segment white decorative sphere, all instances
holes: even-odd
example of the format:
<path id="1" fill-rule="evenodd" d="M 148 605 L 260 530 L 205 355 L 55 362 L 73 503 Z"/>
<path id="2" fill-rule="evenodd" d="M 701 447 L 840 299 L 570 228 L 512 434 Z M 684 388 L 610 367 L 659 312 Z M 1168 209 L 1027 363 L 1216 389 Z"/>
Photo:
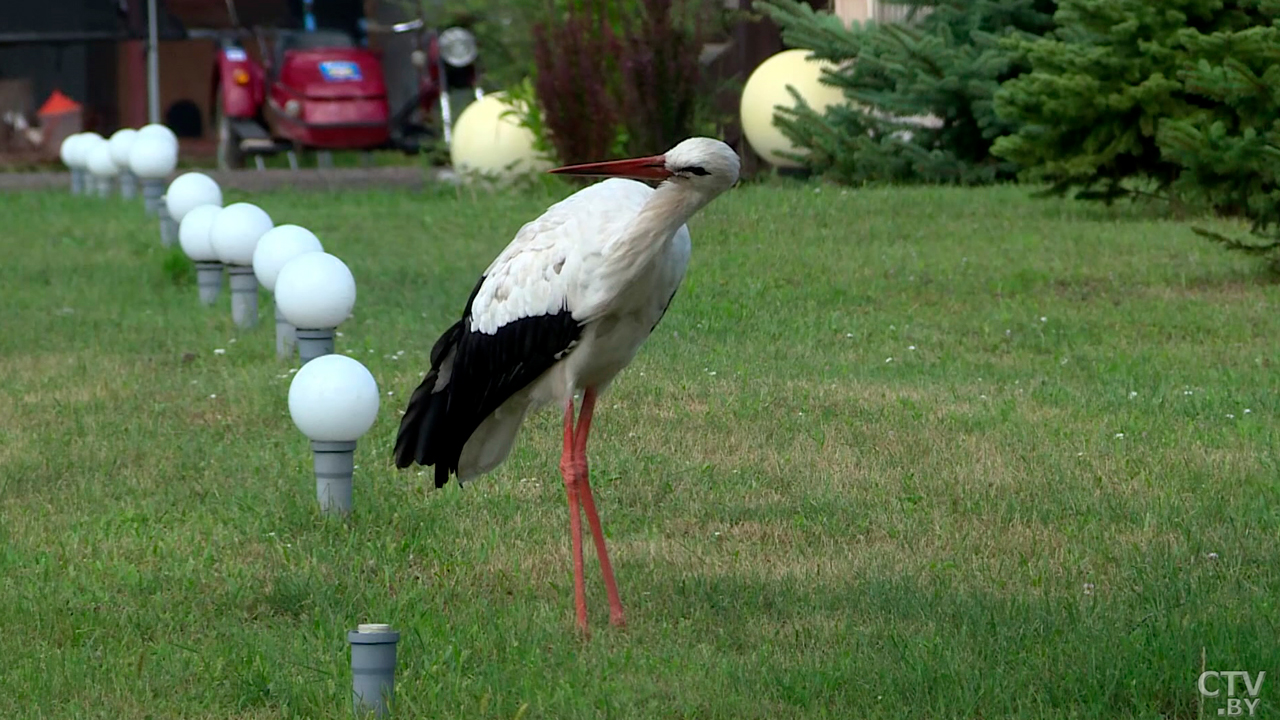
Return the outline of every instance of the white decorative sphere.
<path id="1" fill-rule="evenodd" d="M 65 138 L 60 145 L 59 157 L 63 164 L 70 168 L 75 167 L 72 162 L 71 158 L 71 154 L 80 138 L 81 133 L 74 133 Z"/>
<path id="2" fill-rule="evenodd" d="M 165 141 L 173 145 L 176 149 L 179 143 L 176 134 L 169 128 L 162 124 L 148 124 L 138 130 L 138 137 L 152 138 Z"/>
<path id="3" fill-rule="evenodd" d="M 458 117 L 454 126 L 450 149 L 451 163 L 456 172 L 464 176 L 486 175 L 502 178 L 529 172 L 551 169 L 551 164 L 534 150 L 534 136 L 530 130 L 520 125 L 513 116 L 502 117 L 504 113 L 516 109 L 505 97 L 505 92 L 492 92 L 469 104 Z"/>
<path id="4" fill-rule="evenodd" d="M 341 354 L 327 354 L 309 361 L 296 373 L 290 384 L 288 402 L 291 417 L 299 430 L 311 440 L 325 442 L 344 442 L 355 441 L 370 429 L 376 420 L 380 402 L 378 386 L 370 371 L 357 360 Z"/>
<path id="5" fill-rule="evenodd" d="M 740 109 L 743 132 L 751 148 L 768 162 L 778 167 L 801 167 L 800 162 L 778 155 L 779 151 L 803 154 L 773 123 L 777 105 L 789 108 L 796 105 L 787 89 L 788 85 L 793 86 L 797 92 L 819 115 L 828 107 L 847 102 L 840 89 L 820 82 L 823 70 L 834 70 L 838 67 L 830 61 L 811 59 L 811 51 L 803 49 L 789 49 L 768 58 L 755 69 L 746 81 L 741 94 Z"/>
<path id="6" fill-rule="evenodd" d="M 112 160 L 109 143 L 105 141 L 101 141 L 94 144 L 88 155 L 88 170 L 94 175 L 100 177 L 112 177 L 118 174 L 118 169 Z"/>
<path id="7" fill-rule="evenodd" d="M 73 136 L 77 139 L 74 145 L 69 148 L 69 155 L 74 167 L 87 171 L 88 153 L 97 142 L 105 140 L 100 136 L 92 132 L 83 132 Z"/>
<path id="8" fill-rule="evenodd" d="M 216 181 L 203 173 L 189 172 L 179 176 L 168 186 L 165 195 L 168 212 L 173 220 L 180 222 L 192 208 L 202 205 L 215 205 L 221 207 L 223 200 L 221 190 Z"/>
<path id="9" fill-rule="evenodd" d="M 254 252 L 252 263 L 255 275 L 260 285 L 270 291 L 274 290 L 279 273 L 286 263 L 300 255 L 312 252 L 323 252 L 323 246 L 317 237 L 308 229 L 292 224 L 286 224 L 273 228 L 260 238 Z"/>
<path id="10" fill-rule="evenodd" d="M 227 206 L 215 217 L 210 233 L 210 241 L 220 260 L 225 264 L 247 266 L 252 265 L 254 252 L 259 239 L 273 227 L 273 221 L 266 212 L 254 204 L 241 202 Z"/>
<path id="11" fill-rule="evenodd" d="M 108 141 L 110 148 L 112 160 L 117 167 L 124 170 L 129 168 L 129 154 L 138 132 L 133 129 L 125 128 L 114 132 Z"/>
<path id="12" fill-rule="evenodd" d="M 106 142 L 103 138 L 95 133 L 82 133 L 76 144 L 72 150 L 72 158 L 80 169 L 87 171 L 90 152 L 99 142 Z"/>
<path id="13" fill-rule="evenodd" d="M 274 289 L 276 306 L 290 324 L 299 329 L 326 329 L 336 327 L 350 315 L 356 299 L 355 281 L 349 269 L 339 258 L 325 252 L 312 252 L 299 255 L 285 263 L 277 276 Z"/>
<path id="14" fill-rule="evenodd" d="M 77 134 L 75 142 L 69 149 L 69 158 L 72 162 L 72 166 L 78 169 L 87 170 L 88 151 L 92 148 L 96 141 L 103 139 L 99 136 L 95 136 L 93 133 L 85 132 Z"/>
<path id="15" fill-rule="evenodd" d="M 223 209 L 216 205 L 202 205 L 189 210 L 179 224 L 179 243 L 185 254 L 194 262 L 217 262 L 218 257 L 210 242 L 210 229 L 215 218 Z"/>
<path id="16" fill-rule="evenodd" d="M 177 144 L 169 142 L 163 138 L 143 135 L 140 130 L 132 144 L 129 155 L 129 165 L 132 172 L 140 178 L 164 178 L 176 168 L 178 159 Z"/>

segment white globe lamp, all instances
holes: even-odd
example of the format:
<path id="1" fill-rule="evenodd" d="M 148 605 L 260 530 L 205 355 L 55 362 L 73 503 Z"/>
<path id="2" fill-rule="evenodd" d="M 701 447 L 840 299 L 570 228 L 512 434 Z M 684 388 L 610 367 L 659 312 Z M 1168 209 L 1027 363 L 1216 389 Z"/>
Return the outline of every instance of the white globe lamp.
<path id="1" fill-rule="evenodd" d="M 70 167 L 71 165 L 68 159 L 68 149 L 73 145 L 73 141 L 79 137 L 79 133 L 74 133 L 65 137 L 60 146 L 59 157 L 61 161 L 65 166 Z"/>
<path id="2" fill-rule="evenodd" d="M 113 177 L 118 173 L 118 169 L 112 160 L 109 143 L 102 141 L 95 143 L 91 149 L 87 158 L 88 169 L 97 177 Z"/>
<path id="3" fill-rule="evenodd" d="M 129 154 L 137 134 L 136 130 L 129 128 L 123 128 L 113 133 L 108 141 L 113 162 L 120 170 L 120 194 L 123 199 L 131 199 L 136 195 L 137 187 L 137 178 L 132 172 L 129 163 Z"/>
<path id="4" fill-rule="evenodd" d="M 310 439 L 314 456 L 317 496 L 321 509 L 325 514 L 343 515 L 351 512 L 354 452 L 359 438 L 369 431 L 376 420 L 380 404 L 378 385 L 369 370 L 355 359 L 343 355 L 329 354 L 308 363 L 297 372 L 290 384 L 288 399 L 290 414 L 297 428 Z"/>
<path id="5" fill-rule="evenodd" d="M 170 128 L 165 125 L 157 123 L 153 123 L 144 126 L 138 130 L 139 137 L 142 137 L 164 141 L 169 143 L 173 146 L 176 154 L 179 143 L 177 136 Z"/>
<path id="6" fill-rule="evenodd" d="M 70 171 L 71 177 L 71 193 L 76 196 L 85 193 L 85 171 L 81 149 L 85 133 L 73 133 L 64 140 L 60 147 L 60 158 Z"/>
<path id="7" fill-rule="evenodd" d="M 312 252 L 323 252 L 322 244 L 314 234 L 305 228 L 290 223 L 273 228 L 261 237 L 255 249 L 252 266 L 258 283 L 269 291 L 274 292 L 279 273 L 286 263 L 301 254 Z M 292 356 L 296 343 L 296 329 L 284 316 L 276 302 L 275 309 L 277 358 L 283 359 Z"/>
<path id="8" fill-rule="evenodd" d="M 79 134 L 79 140 L 72 150 L 72 160 L 79 166 L 87 171 L 89 153 L 97 143 L 106 141 L 101 136 L 93 132 L 85 132 Z"/>
<path id="9" fill-rule="evenodd" d="M 157 208 L 160 224 L 162 244 L 167 247 L 172 245 L 178 234 L 178 226 L 186 212 L 199 205 L 222 205 L 221 191 L 216 182 L 202 173 L 193 172 L 181 175 L 171 183 L 163 196 Z"/>
<path id="10" fill-rule="evenodd" d="M 94 148 L 100 143 L 106 142 L 104 138 L 93 132 L 82 133 L 80 140 L 75 148 L 74 157 L 83 174 L 85 186 L 85 193 L 89 195 L 96 195 L 100 192 L 98 178 L 92 174 L 89 168 L 89 157 Z"/>
<path id="11" fill-rule="evenodd" d="M 88 170 L 95 179 L 98 197 L 108 197 L 111 190 L 112 179 L 118 174 L 118 170 L 111 158 L 109 143 L 104 140 L 94 143 L 89 152 L 87 158 Z"/>
<path id="12" fill-rule="evenodd" d="M 456 172 L 465 179 L 472 180 L 482 178 L 506 180 L 521 174 L 550 169 L 551 163 L 534 150 L 534 135 L 507 112 L 517 109 L 501 91 L 488 94 L 469 104 L 458 117 L 454 126 L 450 149 L 451 164 Z"/>
<path id="13" fill-rule="evenodd" d="M 226 266 L 230 285 L 233 320 L 238 327 L 249 328 L 256 325 L 258 313 L 258 284 L 252 268 L 253 254 L 259 239 L 274 226 L 269 214 L 256 205 L 242 202 L 232 204 L 222 209 L 214 219 L 210 231 L 210 242 L 220 261 Z"/>
<path id="14" fill-rule="evenodd" d="M 180 223 L 191 209 L 204 205 L 223 206 L 222 192 L 217 182 L 207 175 L 199 172 L 188 172 L 178 176 L 172 181 L 165 192 L 165 204 L 171 218 L 176 222 Z"/>
<path id="15" fill-rule="evenodd" d="M 129 154 L 133 143 L 139 131 L 129 128 L 122 128 L 111 135 L 108 141 L 111 151 L 113 161 L 120 167 L 127 167 L 129 162 Z"/>
<path id="16" fill-rule="evenodd" d="M 772 165 L 781 168 L 801 168 L 802 164 L 779 153 L 785 152 L 802 154 L 773 122 L 777 106 L 792 107 L 796 104 L 786 87 L 790 85 L 818 114 L 831 106 L 848 102 L 840 89 L 820 82 L 824 70 L 834 70 L 838 67 L 830 61 L 814 59 L 810 50 L 789 49 L 768 58 L 753 71 L 743 87 L 740 103 L 740 112 L 744 136 L 753 150 Z"/>
<path id="17" fill-rule="evenodd" d="M 139 178 L 141 182 L 146 211 L 150 215 L 158 215 L 164 190 L 164 179 L 177 168 L 178 156 L 177 144 L 162 136 L 157 137 L 155 133 L 147 134 L 140 130 L 135 137 L 129 153 L 129 165 L 131 172 Z"/>
<path id="18" fill-rule="evenodd" d="M 219 296 L 222 283 L 223 266 L 210 242 L 210 231 L 214 218 L 223 210 L 219 206 L 210 204 L 195 207 L 188 211 L 179 225 L 179 241 L 182 251 L 195 263 L 200 301 L 207 306 L 213 305 Z"/>
<path id="19" fill-rule="evenodd" d="M 275 286 L 275 302 L 286 321 L 295 327 L 300 358 L 304 366 L 315 358 L 334 352 L 334 332 L 337 326 L 351 314 L 356 298 L 356 288 L 354 278 L 346 264 L 333 255 L 322 252 L 312 252 L 299 255 L 285 263 L 278 275 Z"/>

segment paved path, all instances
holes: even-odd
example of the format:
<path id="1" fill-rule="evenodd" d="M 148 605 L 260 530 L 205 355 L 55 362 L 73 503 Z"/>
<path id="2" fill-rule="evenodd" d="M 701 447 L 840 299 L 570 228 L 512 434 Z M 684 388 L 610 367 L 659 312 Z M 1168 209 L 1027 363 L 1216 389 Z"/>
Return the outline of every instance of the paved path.
<path id="1" fill-rule="evenodd" d="M 413 165 L 378 168 L 302 169 L 295 171 L 284 169 L 220 171 L 201 170 L 216 180 L 221 187 L 247 191 L 258 191 L 286 186 L 302 190 L 328 191 L 342 189 L 377 187 L 393 187 L 421 189 L 428 175 L 422 168 Z M 69 188 L 69 174 L 65 172 L 39 172 L 25 173 L 0 173 L 0 192 L 31 189 Z M 448 181 L 453 175 L 448 169 L 432 168 L 430 178 L 436 181 Z"/>

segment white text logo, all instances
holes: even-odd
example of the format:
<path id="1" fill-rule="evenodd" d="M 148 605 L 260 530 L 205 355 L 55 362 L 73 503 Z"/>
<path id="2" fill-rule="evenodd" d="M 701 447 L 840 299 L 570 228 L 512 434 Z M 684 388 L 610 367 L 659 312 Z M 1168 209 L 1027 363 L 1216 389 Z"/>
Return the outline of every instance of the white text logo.
<path id="1" fill-rule="evenodd" d="M 1252 716 L 1261 700 L 1258 696 L 1266 675 L 1265 671 L 1258 672 L 1254 678 L 1246 671 L 1205 671 L 1199 677 L 1198 688 L 1201 695 L 1207 698 L 1217 698 L 1224 695 L 1225 707 L 1219 707 L 1216 712 L 1220 716 Z M 1248 697 L 1237 697 L 1238 690 Z"/>

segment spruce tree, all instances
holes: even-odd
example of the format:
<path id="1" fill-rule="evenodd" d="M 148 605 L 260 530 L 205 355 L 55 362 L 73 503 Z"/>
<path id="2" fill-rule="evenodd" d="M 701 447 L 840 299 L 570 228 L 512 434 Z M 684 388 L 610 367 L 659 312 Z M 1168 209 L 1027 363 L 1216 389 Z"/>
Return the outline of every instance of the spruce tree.
<path id="1" fill-rule="evenodd" d="M 1078 197 L 1108 200 L 1136 193 L 1164 194 L 1174 189 L 1183 169 L 1180 159 L 1163 151 L 1159 138 L 1162 125 L 1179 119 L 1204 118 L 1218 115 L 1219 103 L 1187 89 L 1181 77 L 1212 46 L 1188 42 L 1192 37 L 1234 33 L 1260 23 L 1259 4 L 1275 4 L 1274 0 L 1061 0 L 1055 18 L 1058 28 L 1047 37 L 1012 39 L 1005 42 L 1030 64 L 1031 71 L 1006 83 L 996 95 L 996 110 L 1003 121 L 1019 126 L 1017 132 L 996 142 L 993 153 L 1025 167 L 1024 179 L 1050 182 L 1054 194 L 1076 190 Z M 1215 61 L 1222 60 L 1220 47 Z"/>
<path id="2" fill-rule="evenodd" d="M 1206 197 L 1218 212 L 1244 216 L 1252 222 L 1254 232 L 1269 239 L 1265 244 L 1246 242 L 1197 228 L 1200 233 L 1240 250 L 1266 253 L 1280 246 L 1280 29 L 1274 24 L 1280 20 L 1280 0 L 1258 0 L 1247 4 L 1259 14 L 1259 23 L 1240 31 L 1206 34 L 1188 29 L 1179 32 L 1179 41 L 1197 61 L 1179 74 L 1187 94 L 1216 103 L 1211 110 L 1199 109 L 1186 117 L 1164 123 L 1157 137 L 1164 155 L 1184 168 L 1177 185 L 1185 192 L 1194 192 Z M 1280 268 L 1280 257 L 1273 260 Z"/>
<path id="3" fill-rule="evenodd" d="M 824 80 L 842 89 L 850 104 L 816 112 L 792 91 L 797 106 L 776 111 L 775 122 L 787 137 L 806 152 L 795 157 L 812 170 L 846 184 L 874 181 L 976 184 L 1013 178 L 1017 169 L 1012 162 L 991 156 L 991 142 L 1015 128 L 994 113 L 993 96 L 1002 81 L 1018 76 L 1024 69 L 1001 42 L 1001 37 L 1035 37 L 1051 29 L 1055 0 L 889 0 L 894 4 L 913 8 L 907 24 L 868 23 L 847 29 L 839 19 L 792 0 L 760 0 L 754 5 L 781 26 L 786 44 L 812 50 L 816 56 L 841 65 Z"/>

